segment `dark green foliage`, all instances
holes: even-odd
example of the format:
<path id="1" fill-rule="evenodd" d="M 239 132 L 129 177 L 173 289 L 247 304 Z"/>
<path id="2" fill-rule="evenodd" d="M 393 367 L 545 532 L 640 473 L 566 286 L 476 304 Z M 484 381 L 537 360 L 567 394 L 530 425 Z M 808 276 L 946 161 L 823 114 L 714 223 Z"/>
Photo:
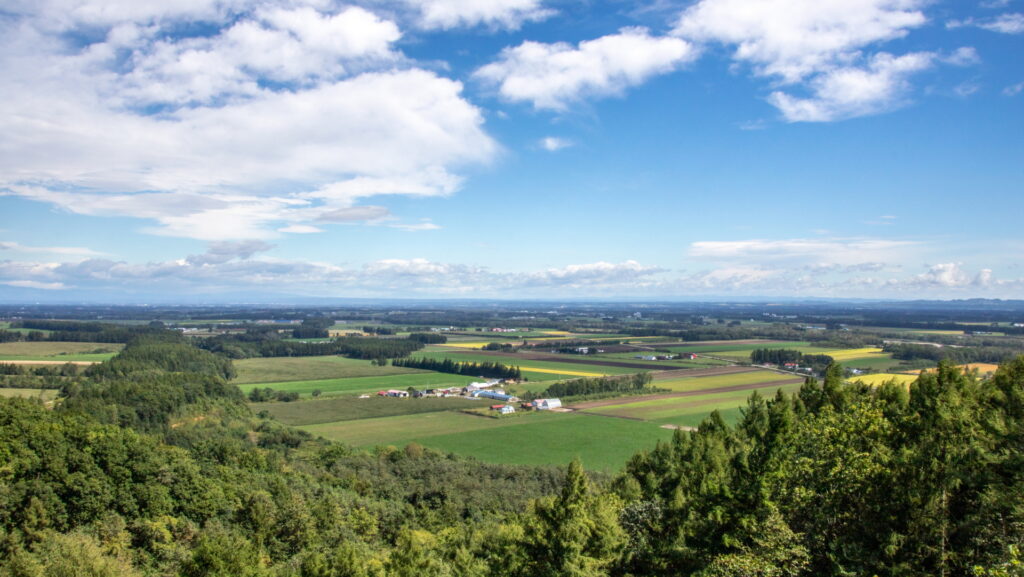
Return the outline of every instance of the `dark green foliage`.
<path id="1" fill-rule="evenodd" d="M 752 363 L 759 364 L 768 364 L 783 365 L 787 363 L 795 363 L 811 368 L 818 373 L 829 365 L 833 363 L 832 357 L 825 355 L 806 355 L 797 350 L 783 349 L 757 349 L 752 351 L 750 357 Z"/>
<path id="2" fill-rule="evenodd" d="M 257 388 L 252 389 L 247 396 L 249 402 L 268 402 L 272 401 L 287 402 L 291 402 L 299 400 L 299 393 L 291 391 L 276 391 L 271 388 Z M 313 396 L 319 396 L 315 394 Z"/>
<path id="3" fill-rule="evenodd" d="M 445 335 L 436 333 L 412 333 L 407 337 L 411 340 L 425 344 L 443 344 L 447 342 L 447 338 Z"/>
<path id="4" fill-rule="evenodd" d="M 556 383 L 538 395 L 539 398 L 548 397 L 567 397 L 590 396 L 602 393 L 632 393 L 642 391 L 653 381 L 650 373 L 639 373 L 632 375 L 609 377 L 575 379 Z"/>
<path id="5" fill-rule="evenodd" d="M 498 379 L 520 380 L 522 376 L 518 366 L 509 366 L 496 362 L 485 362 L 481 363 L 469 362 L 459 362 L 446 358 L 442 359 L 422 358 L 413 358 L 409 359 L 396 359 L 392 362 L 392 366 L 427 370 L 444 373 Z"/>
<path id="6" fill-rule="evenodd" d="M 903 343 L 886 343 L 883 347 L 884 352 L 892 353 L 894 359 L 905 360 L 917 360 L 921 359 L 933 361 L 948 360 L 956 364 L 977 363 L 1001 363 L 1021 353 L 1019 346 L 1006 345 L 1000 346 L 951 347 L 947 346 L 942 347 L 930 345 Z"/>

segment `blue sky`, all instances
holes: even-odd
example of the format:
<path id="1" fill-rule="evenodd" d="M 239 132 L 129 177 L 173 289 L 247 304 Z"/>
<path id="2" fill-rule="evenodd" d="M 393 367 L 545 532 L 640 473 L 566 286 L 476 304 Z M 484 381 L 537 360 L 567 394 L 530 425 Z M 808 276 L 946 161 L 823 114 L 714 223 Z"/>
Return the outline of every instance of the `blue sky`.
<path id="1" fill-rule="evenodd" d="M 1024 1 L 822 0 L 559 1 L 555 0 L 181 0 L 14 0 L 0 10 L 0 300 L 148 300 L 313 297 L 622 298 L 690 299 L 715 297 L 1018 298 L 1024 295 L 1024 65 Z"/>

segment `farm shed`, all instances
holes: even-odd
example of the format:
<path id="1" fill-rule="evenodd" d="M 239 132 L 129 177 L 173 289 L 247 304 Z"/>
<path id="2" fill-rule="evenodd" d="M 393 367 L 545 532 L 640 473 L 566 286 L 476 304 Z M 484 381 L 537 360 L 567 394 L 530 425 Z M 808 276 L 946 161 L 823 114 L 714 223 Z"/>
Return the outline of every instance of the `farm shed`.
<path id="1" fill-rule="evenodd" d="M 502 415 L 510 414 L 515 413 L 515 409 L 513 406 L 509 405 L 505 405 L 500 408 L 499 411 Z"/>
<path id="2" fill-rule="evenodd" d="M 557 408 L 561 408 L 562 406 L 560 399 L 538 399 L 535 403 L 537 410 L 547 410 Z"/>

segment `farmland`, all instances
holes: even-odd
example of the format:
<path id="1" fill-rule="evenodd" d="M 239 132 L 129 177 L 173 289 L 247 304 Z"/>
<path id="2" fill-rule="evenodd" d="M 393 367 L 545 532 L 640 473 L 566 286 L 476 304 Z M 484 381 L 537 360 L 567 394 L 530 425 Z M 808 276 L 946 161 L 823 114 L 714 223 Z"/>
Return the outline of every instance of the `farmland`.
<path id="1" fill-rule="evenodd" d="M 751 395 L 751 390 L 746 390 L 668 397 L 596 406 L 587 403 L 581 404 L 581 410 L 598 415 L 648 421 L 659 425 L 696 426 L 713 410 L 728 411 L 726 420 L 733 420 L 727 417 L 735 417 L 738 413 L 733 411 L 746 404 L 746 399 Z M 774 394 L 775 389 L 790 391 L 796 390 L 801 384 L 792 382 L 788 384 L 776 385 L 762 390 L 762 396 Z"/>
<path id="2" fill-rule="evenodd" d="M 0 362 L 7 361 L 45 361 L 62 362 L 66 361 L 89 362 L 100 362 L 110 358 L 124 347 L 121 344 L 69 342 L 9 342 L 0 344 Z"/>
<path id="3" fill-rule="evenodd" d="M 464 385 L 475 380 L 471 377 L 422 371 L 390 375 L 301 381 L 285 381 L 266 383 L 251 383 L 238 385 L 244 394 L 255 388 L 271 388 L 278 391 L 296 392 L 305 397 L 310 396 L 316 390 L 320 390 L 323 396 L 371 394 L 381 390 L 394 389 L 446 387 Z"/>
<path id="4" fill-rule="evenodd" d="M 334 356 L 321 356 L 317 357 L 282 357 L 256 358 L 233 361 L 238 375 L 236 379 L 236 383 L 274 383 L 284 381 L 306 381 L 405 374 L 422 372 L 417 370 L 388 366 L 383 367 L 372 365 L 370 361 Z"/>
<path id="5" fill-rule="evenodd" d="M 486 462 L 524 464 L 561 464 L 578 456 L 589 469 L 617 471 L 630 455 L 641 449 L 652 448 L 657 441 L 670 438 L 672 432 L 650 423 L 561 413 L 542 413 L 527 415 L 519 419 L 498 420 L 447 411 L 404 416 L 327 423 L 299 427 L 314 434 L 364 447 L 379 445 L 403 445 L 413 442 L 439 450 L 473 456 Z"/>
<path id="6" fill-rule="evenodd" d="M 280 421 L 290 425 L 310 425 L 314 424 L 419 414 L 441 411 L 449 411 L 486 406 L 484 401 L 457 397 L 449 398 L 398 399 L 394 398 L 372 397 L 367 399 L 339 398 L 303 402 L 281 403 L 255 403 L 251 405 L 255 411 L 265 410 Z"/>

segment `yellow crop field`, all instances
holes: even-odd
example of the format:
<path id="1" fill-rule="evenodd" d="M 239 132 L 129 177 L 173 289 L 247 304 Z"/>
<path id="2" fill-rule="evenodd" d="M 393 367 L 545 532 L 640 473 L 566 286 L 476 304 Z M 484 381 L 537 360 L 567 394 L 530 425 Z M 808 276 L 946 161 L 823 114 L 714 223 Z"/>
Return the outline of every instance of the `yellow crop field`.
<path id="1" fill-rule="evenodd" d="M 547 335 L 564 336 L 570 335 L 573 334 L 567 331 L 549 330 L 547 330 L 542 332 Z"/>
<path id="2" fill-rule="evenodd" d="M 980 375 L 984 375 L 988 373 L 993 373 L 998 369 L 998 365 L 990 363 L 969 363 L 971 364 L 960 365 L 960 368 L 965 371 L 968 371 L 976 369 Z M 930 369 L 925 369 L 925 372 L 935 372 L 937 368 L 932 368 Z M 917 370 L 913 373 L 916 374 Z"/>
<path id="3" fill-rule="evenodd" d="M 873 386 L 879 385 L 886 382 L 895 381 L 900 384 L 908 385 L 918 378 L 914 375 L 886 373 L 878 373 L 874 374 L 858 376 L 850 379 L 851 382 L 861 382 Z"/>
<path id="4" fill-rule="evenodd" d="M 599 373 L 576 371 L 563 370 L 545 369 L 519 365 L 520 371 L 529 372 L 533 372 L 549 374 L 556 374 L 586 377 L 601 377 L 606 375 L 603 373 Z"/>
<path id="5" fill-rule="evenodd" d="M 876 354 L 883 354 L 882 348 L 867 347 L 866 348 L 850 349 L 839 349 L 830 351 L 826 351 L 822 353 L 831 357 L 837 361 L 843 361 L 870 357 Z"/>
<path id="6" fill-rule="evenodd" d="M 442 345 L 442 346 L 447 347 L 459 348 L 464 349 L 480 349 L 490 343 L 488 342 L 449 342 Z"/>

